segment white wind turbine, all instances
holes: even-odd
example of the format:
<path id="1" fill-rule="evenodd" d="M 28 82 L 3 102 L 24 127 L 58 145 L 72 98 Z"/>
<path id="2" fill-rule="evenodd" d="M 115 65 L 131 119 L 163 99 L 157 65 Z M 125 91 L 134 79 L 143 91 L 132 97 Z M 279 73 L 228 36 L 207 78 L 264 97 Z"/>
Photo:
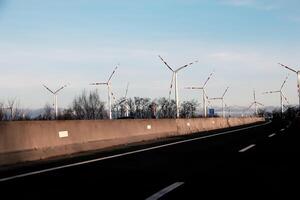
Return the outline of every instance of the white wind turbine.
<path id="1" fill-rule="evenodd" d="M 206 80 L 202 87 L 187 87 L 184 89 L 200 90 L 202 90 L 202 94 L 203 94 L 202 98 L 203 104 L 203 109 L 204 117 L 207 117 L 207 99 L 206 90 L 206 86 L 211 77 L 212 77 L 213 73 L 213 71 Z"/>
<path id="2" fill-rule="evenodd" d="M 158 56 L 162 61 L 172 72 L 172 78 L 170 88 L 169 97 L 170 99 L 171 91 L 173 86 L 173 82 L 175 79 L 175 93 L 176 109 L 176 117 L 179 118 L 179 102 L 178 85 L 177 76 L 179 71 L 199 61 L 197 61 L 197 60 L 193 62 L 187 64 L 174 70 L 165 62 L 167 61 L 164 61 L 162 57 L 160 55 Z"/>
<path id="3" fill-rule="evenodd" d="M 258 105 L 263 106 L 265 106 L 263 104 L 257 101 L 256 100 L 256 94 L 254 89 L 253 94 L 253 96 L 254 100 L 248 108 L 247 110 L 250 110 L 253 105 L 255 106 L 255 114 L 257 117 L 258 113 Z"/>
<path id="4" fill-rule="evenodd" d="M 224 97 L 227 92 L 229 88 L 228 86 L 221 97 L 214 98 L 210 98 L 210 100 L 221 100 L 222 104 L 222 112 L 223 118 L 225 118 L 225 114 L 224 103 Z"/>
<path id="5" fill-rule="evenodd" d="M 49 92 L 53 94 L 53 99 L 54 97 L 53 101 L 53 105 L 55 110 L 55 118 L 57 118 L 58 114 L 58 100 L 57 96 L 58 98 L 58 93 L 63 89 L 68 86 L 66 85 L 65 85 L 55 91 L 53 91 L 47 87 L 47 86 L 43 84 L 43 88 L 44 86 Z"/>
<path id="6" fill-rule="evenodd" d="M 287 98 L 285 96 L 282 91 L 283 88 L 286 83 L 287 79 L 288 79 L 289 75 L 287 75 L 279 90 L 275 91 L 270 91 L 262 93 L 265 94 L 270 94 L 279 93 L 280 95 L 280 101 L 281 109 L 281 113 L 285 112 L 284 111 L 283 99 L 288 102 Z"/>
<path id="7" fill-rule="evenodd" d="M 111 80 L 114 74 L 118 67 L 117 65 L 114 70 L 110 76 L 107 82 L 99 82 L 89 84 L 91 85 L 105 85 L 107 86 L 108 94 L 108 107 L 109 107 L 108 109 L 109 119 L 112 119 L 112 97 L 113 95 L 111 89 Z"/>
<path id="8" fill-rule="evenodd" d="M 299 105 L 298 104 L 300 110 L 300 70 L 298 71 L 295 70 L 290 67 L 287 66 L 280 63 L 277 63 L 280 65 L 293 72 L 297 74 L 297 85 L 298 91 Z"/>

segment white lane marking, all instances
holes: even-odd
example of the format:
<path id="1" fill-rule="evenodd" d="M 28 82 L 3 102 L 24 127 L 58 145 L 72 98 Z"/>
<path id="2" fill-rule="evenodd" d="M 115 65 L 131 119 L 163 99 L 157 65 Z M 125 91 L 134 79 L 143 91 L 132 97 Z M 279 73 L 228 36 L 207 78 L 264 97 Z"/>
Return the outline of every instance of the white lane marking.
<path id="1" fill-rule="evenodd" d="M 184 182 L 177 182 L 165 188 L 154 194 L 146 199 L 147 200 L 156 200 L 160 198 L 166 194 L 170 192 L 180 186 L 184 184 Z"/>
<path id="2" fill-rule="evenodd" d="M 282 129 L 280 131 L 282 132 L 286 129 Z"/>
<path id="3" fill-rule="evenodd" d="M 254 144 L 250 145 L 238 151 L 241 153 L 242 153 L 254 147 L 255 146 L 257 145 Z"/>
<path id="4" fill-rule="evenodd" d="M 91 163 L 110 159 L 138 153 L 166 147 L 189 142 L 204 139 L 213 137 L 227 134 L 237 132 L 254 128 L 267 125 L 271 123 L 272 122 L 268 122 L 266 123 L 252 126 L 233 130 L 223 132 L 200 137 L 196 138 L 188 139 L 171 143 L 166 144 L 147 148 L 133 151 L 114 155 L 85 161 L 75 163 L 46 169 L 17 175 L 4 178 L 0 178 L 0 182 L 2 182 L 14 179 L 43 173 L 57 170 L 72 167 Z"/>
<path id="5" fill-rule="evenodd" d="M 272 135 L 271 133 L 268 137 L 270 138 L 276 135 L 274 132 Z"/>

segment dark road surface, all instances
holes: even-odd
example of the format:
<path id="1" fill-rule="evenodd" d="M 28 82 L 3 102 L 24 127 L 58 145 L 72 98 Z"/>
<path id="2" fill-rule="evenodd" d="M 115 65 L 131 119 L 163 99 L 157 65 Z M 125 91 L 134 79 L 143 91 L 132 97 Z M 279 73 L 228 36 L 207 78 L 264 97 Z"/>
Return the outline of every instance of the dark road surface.
<path id="1" fill-rule="evenodd" d="M 0 197 L 7 197 L 2 199 L 17 197 L 24 199 L 59 199 L 63 198 L 98 199 L 158 199 L 202 199 L 226 198 L 245 199 L 269 199 L 277 197 L 288 199 L 299 199 L 300 184 L 299 163 L 299 136 L 300 132 L 297 128 L 295 123 L 281 121 L 236 128 L 196 134 L 190 136 L 171 138 L 166 140 L 119 148 L 114 150 L 95 152 L 89 154 L 63 159 L 59 159 L 9 168 L 0 168 Z"/>

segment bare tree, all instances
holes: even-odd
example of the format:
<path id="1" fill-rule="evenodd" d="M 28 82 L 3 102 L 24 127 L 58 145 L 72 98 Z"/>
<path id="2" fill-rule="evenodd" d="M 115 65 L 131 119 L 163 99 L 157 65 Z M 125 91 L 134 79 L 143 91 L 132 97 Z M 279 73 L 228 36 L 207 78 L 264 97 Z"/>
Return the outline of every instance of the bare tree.
<path id="1" fill-rule="evenodd" d="M 0 121 L 4 120 L 5 114 L 4 108 L 4 104 L 2 103 L 0 103 Z"/>
<path id="2" fill-rule="evenodd" d="M 64 110 L 60 113 L 59 114 L 57 118 L 59 120 L 72 120 L 76 119 L 76 117 L 75 113 L 72 108 L 69 108 Z"/>
<path id="3" fill-rule="evenodd" d="M 95 91 L 89 93 L 88 95 L 86 91 L 83 91 L 81 95 L 75 98 L 73 101 L 72 109 L 74 113 L 76 119 L 103 119 L 108 118 L 107 113 L 104 102 L 101 101 L 99 96 L 97 92 Z"/>
<path id="4" fill-rule="evenodd" d="M 157 104 L 158 109 L 157 114 L 159 118 L 175 118 L 176 116 L 176 102 L 173 100 L 169 100 L 163 97 L 163 98 L 158 99 Z"/>
<path id="5" fill-rule="evenodd" d="M 114 115 L 117 116 L 114 118 L 123 118 L 130 117 L 126 115 L 128 114 L 129 116 L 130 108 L 128 100 L 130 99 L 125 98 L 121 98 L 117 100 L 113 106 Z"/>
<path id="6" fill-rule="evenodd" d="M 51 105 L 47 103 L 44 107 L 44 109 L 42 115 L 42 119 L 45 120 L 50 120 L 54 118 L 53 114 L 52 110 L 53 112 L 53 109 Z"/>
<path id="7" fill-rule="evenodd" d="M 196 114 L 195 114 L 198 103 L 194 100 L 190 101 L 184 101 L 181 105 L 180 116 L 183 118 L 192 118 L 196 117 Z"/>
<path id="8" fill-rule="evenodd" d="M 7 105 L 6 110 L 9 112 L 6 112 L 6 114 L 5 119 L 8 120 L 22 120 L 24 117 L 22 110 L 20 109 L 20 105 L 19 101 L 16 100 L 16 98 L 13 99 L 9 99 L 7 104 L 8 106 Z"/>
<path id="9" fill-rule="evenodd" d="M 9 105 L 5 108 L 9 111 L 9 115 L 6 111 L 6 119 L 9 120 L 13 120 L 14 116 L 13 109 L 14 111 L 15 99 L 9 99 L 7 104 Z"/>
<path id="10" fill-rule="evenodd" d="M 152 103 L 150 98 L 134 97 L 135 111 L 135 118 L 143 119 L 147 118 L 151 118 L 151 105 Z"/>

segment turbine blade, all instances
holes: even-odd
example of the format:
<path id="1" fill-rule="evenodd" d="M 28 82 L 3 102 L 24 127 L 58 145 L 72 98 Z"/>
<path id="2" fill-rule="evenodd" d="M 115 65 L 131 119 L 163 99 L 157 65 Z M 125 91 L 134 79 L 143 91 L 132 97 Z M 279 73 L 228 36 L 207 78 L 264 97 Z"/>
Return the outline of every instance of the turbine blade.
<path id="1" fill-rule="evenodd" d="M 109 83 L 112 77 L 116 71 L 118 67 L 118 65 L 117 65 L 112 73 L 109 78 L 107 82 L 108 83 Z"/>
<path id="2" fill-rule="evenodd" d="M 169 95 L 169 101 L 170 101 L 172 90 L 174 79 L 175 73 L 173 72 L 170 86 Z"/>
<path id="3" fill-rule="evenodd" d="M 66 87 L 68 86 L 66 85 L 63 86 L 54 92 L 56 94 L 60 91 Z"/>
<path id="4" fill-rule="evenodd" d="M 297 71 L 283 64 L 279 63 L 277 64 L 282 65 L 280 66 L 284 67 L 289 70 L 294 72 L 297 73 Z"/>
<path id="5" fill-rule="evenodd" d="M 126 99 L 124 99 L 120 101 L 119 104 L 119 105 L 126 101 Z"/>
<path id="6" fill-rule="evenodd" d="M 45 85 L 42 86 L 44 87 L 53 94 L 56 94 L 54 92 Z"/>
<path id="7" fill-rule="evenodd" d="M 222 100 L 222 98 L 211 98 L 208 100 Z"/>
<path id="8" fill-rule="evenodd" d="M 184 68 L 185 68 L 193 64 L 198 62 L 198 60 L 195 61 L 190 63 L 189 63 L 181 67 L 174 71 L 177 72 L 183 69 Z"/>
<path id="9" fill-rule="evenodd" d="M 183 89 L 203 89 L 203 87 L 186 87 Z"/>
<path id="10" fill-rule="evenodd" d="M 287 104 L 290 104 L 288 100 L 285 95 L 281 92 L 282 97 L 283 97 Z"/>
<path id="11" fill-rule="evenodd" d="M 204 89 L 206 85 L 212 76 L 214 72 L 212 72 L 209 76 L 205 82 L 203 86 Z"/>
<path id="12" fill-rule="evenodd" d="M 258 102 L 255 103 L 261 106 L 264 106 L 262 103 Z"/>
<path id="13" fill-rule="evenodd" d="M 251 107 L 256 103 L 252 103 L 247 109 L 247 111 L 251 109 Z"/>
<path id="14" fill-rule="evenodd" d="M 267 91 L 269 92 L 264 92 L 261 94 L 269 94 L 276 93 L 280 93 L 280 91 Z"/>
<path id="15" fill-rule="evenodd" d="M 287 75 L 280 89 L 280 92 L 286 83 L 289 76 L 290 75 Z"/>
<path id="16" fill-rule="evenodd" d="M 166 61 L 164 61 L 164 60 L 159 54 L 158 56 L 167 67 L 173 72 L 175 71 L 170 67 Z"/>
<path id="17" fill-rule="evenodd" d="M 207 105 L 210 106 L 211 106 L 211 101 L 209 100 L 207 100 Z"/>
<path id="18" fill-rule="evenodd" d="M 88 85 L 108 85 L 108 83 L 91 83 Z"/>
<path id="19" fill-rule="evenodd" d="M 209 100 L 209 98 L 204 88 L 203 91 L 206 99 Z"/>
<path id="20" fill-rule="evenodd" d="M 126 98 L 128 93 L 129 83 L 128 81 L 125 94 L 125 100 Z"/>
<path id="21" fill-rule="evenodd" d="M 228 86 L 222 96 L 223 99 L 224 97 L 227 92 L 229 88 Z"/>

